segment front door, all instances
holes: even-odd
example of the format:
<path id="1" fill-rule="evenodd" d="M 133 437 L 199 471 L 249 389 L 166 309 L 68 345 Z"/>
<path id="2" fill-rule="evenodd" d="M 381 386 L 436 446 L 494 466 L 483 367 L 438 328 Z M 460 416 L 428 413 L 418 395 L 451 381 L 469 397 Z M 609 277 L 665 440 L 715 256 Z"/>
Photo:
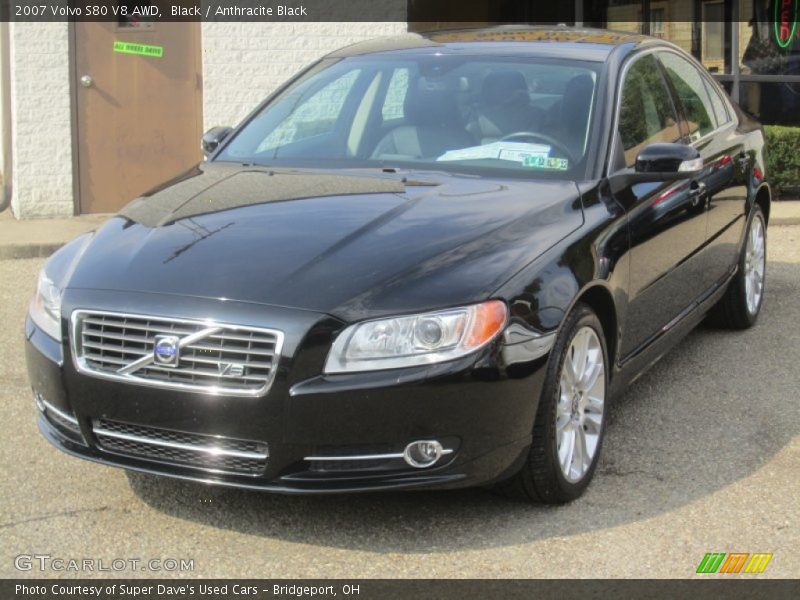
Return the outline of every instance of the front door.
<path id="1" fill-rule="evenodd" d="M 79 208 L 81 213 L 114 212 L 143 192 L 189 168 L 202 158 L 199 146 L 201 132 L 200 23 L 139 22 L 75 22 L 74 52 L 77 99 L 77 139 L 79 182 Z"/>
<path id="2" fill-rule="evenodd" d="M 682 109 L 684 133 L 700 153 L 706 166 L 702 179 L 706 188 L 708 209 L 708 242 L 704 250 L 704 290 L 725 279 L 737 262 L 739 241 L 743 232 L 747 185 L 748 167 L 754 163 L 744 152 L 743 136 L 739 134 L 726 105 L 715 88 L 693 64 L 678 54 L 670 51 L 657 53 Z"/>
<path id="3" fill-rule="evenodd" d="M 656 336 L 693 303 L 703 288 L 703 263 L 701 250 L 705 240 L 707 216 L 703 188 L 697 181 L 682 180 L 675 182 L 636 183 L 616 192 L 615 197 L 627 211 L 631 246 L 630 261 L 629 300 L 625 335 L 621 341 L 621 355 L 623 359 L 633 354 Z M 618 167 L 632 167 L 639 152 L 650 143 L 679 141 L 682 137 L 678 114 L 660 67 L 652 53 L 636 58 L 626 73 L 620 102 L 616 146 Z"/>

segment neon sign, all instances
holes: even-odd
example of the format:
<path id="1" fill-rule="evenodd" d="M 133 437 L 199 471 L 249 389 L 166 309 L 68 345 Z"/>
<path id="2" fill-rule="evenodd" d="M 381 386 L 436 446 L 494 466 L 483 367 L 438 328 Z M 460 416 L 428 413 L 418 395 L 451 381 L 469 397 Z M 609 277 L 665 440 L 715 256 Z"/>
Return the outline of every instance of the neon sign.
<path id="1" fill-rule="evenodd" d="M 776 41 L 780 48 L 785 49 L 792 43 L 797 25 L 798 11 L 797 0 L 774 0 L 775 6 L 775 10 L 774 29 Z"/>

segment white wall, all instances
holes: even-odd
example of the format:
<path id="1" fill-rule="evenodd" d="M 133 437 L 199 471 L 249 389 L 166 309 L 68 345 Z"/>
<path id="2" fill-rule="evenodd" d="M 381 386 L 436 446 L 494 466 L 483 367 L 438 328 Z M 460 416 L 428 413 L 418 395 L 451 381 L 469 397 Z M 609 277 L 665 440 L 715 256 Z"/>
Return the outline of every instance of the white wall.
<path id="1" fill-rule="evenodd" d="M 407 22 L 324 23 L 320 22 L 268 23 L 233 23 L 211 22 L 202 24 L 203 72 L 203 110 L 205 130 L 216 125 L 235 125 L 272 91 L 302 68 L 329 52 L 356 42 L 377 37 L 402 34 L 407 31 Z"/>
<path id="2" fill-rule="evenodd" d="M 12 209 L 16 218 L 72 216 L 74 209 L 73 196 L 72 143 L 69 71 L 69 46 L 68 23 L 10 23 L 10 27 L 11 141 L 12 165 Z"/>
<path id="3" fill-rule="evenodd" d="M 12 174 L 12 211 L 17 218 L 59 217 L 70 216 L 74 213 L 72 135 L 69 56 L 69 31 L 67 23 L 10 23 L 9 28 L 10 93 Z M 219 124 L 236 124 L 273 90 L 300 69 L 323 55 L 346 45 L 370 38 L 404 33 L 408 27 L 405 22 L 377 23 L 343 23 L 300 22 L 294 23 L 202 23 L 204 129 Z"/>

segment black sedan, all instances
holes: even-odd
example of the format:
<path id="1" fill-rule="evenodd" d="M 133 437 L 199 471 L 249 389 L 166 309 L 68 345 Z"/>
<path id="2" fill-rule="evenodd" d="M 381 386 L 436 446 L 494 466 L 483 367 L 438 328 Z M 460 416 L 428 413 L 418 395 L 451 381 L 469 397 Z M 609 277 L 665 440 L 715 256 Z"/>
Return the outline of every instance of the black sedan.
<path id="1" fill-rule="evenodd" d="M 598 464 L 611 399 L 705 317 L 732 329 L 752 326 L 763 300 L 766 228 L 772 195 L 765 179 L 763 129 L 739 110 L 697 62 L 673 45 L 646 37 L 564 28 L 501 28 L 409 36 L 354 45 L 321 59 L 272 95 L 235 129 L 216 127 L 203 137 L 206 162 L 132 202 L 95 232 L 78 238 L 53 255 L 42 270 L 26 324 L 28 367 L 42 435 L 66 453 L 122 468 L 229 486 L 280 492 L 319 493 L 488 485 L 530 500 L 555 503 L 573 500 L 585 490 Z"/>

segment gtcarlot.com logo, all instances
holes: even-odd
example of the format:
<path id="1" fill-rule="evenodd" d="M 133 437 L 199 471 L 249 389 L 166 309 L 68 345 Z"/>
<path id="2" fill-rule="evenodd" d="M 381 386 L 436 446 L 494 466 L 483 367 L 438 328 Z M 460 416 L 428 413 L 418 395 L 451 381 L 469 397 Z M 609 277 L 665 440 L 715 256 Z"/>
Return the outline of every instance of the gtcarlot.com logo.
<path id="1" fill-rule="evenodd" d="M 15 557 L 14 562 L 15 568 L 20 571 L 85 572 L 119 572 L 123 571 L 182 572 L 189 572 L 194 570 L 194 559 L 178 558 L 152 558 L 148 559 L 136 558 L 117 558 L 109 559 L 93 558 L 57 557 L 47 554 L 20 554 Z"/>
<path id="2" fill-rule="evenodd" d="M 696 572 L 702 574 L 736 574 L 740 573 L 753 574 L 763 573 L 773 557 L 773 553 L 706 553 L 704 557 L 698 566 Z"/>

